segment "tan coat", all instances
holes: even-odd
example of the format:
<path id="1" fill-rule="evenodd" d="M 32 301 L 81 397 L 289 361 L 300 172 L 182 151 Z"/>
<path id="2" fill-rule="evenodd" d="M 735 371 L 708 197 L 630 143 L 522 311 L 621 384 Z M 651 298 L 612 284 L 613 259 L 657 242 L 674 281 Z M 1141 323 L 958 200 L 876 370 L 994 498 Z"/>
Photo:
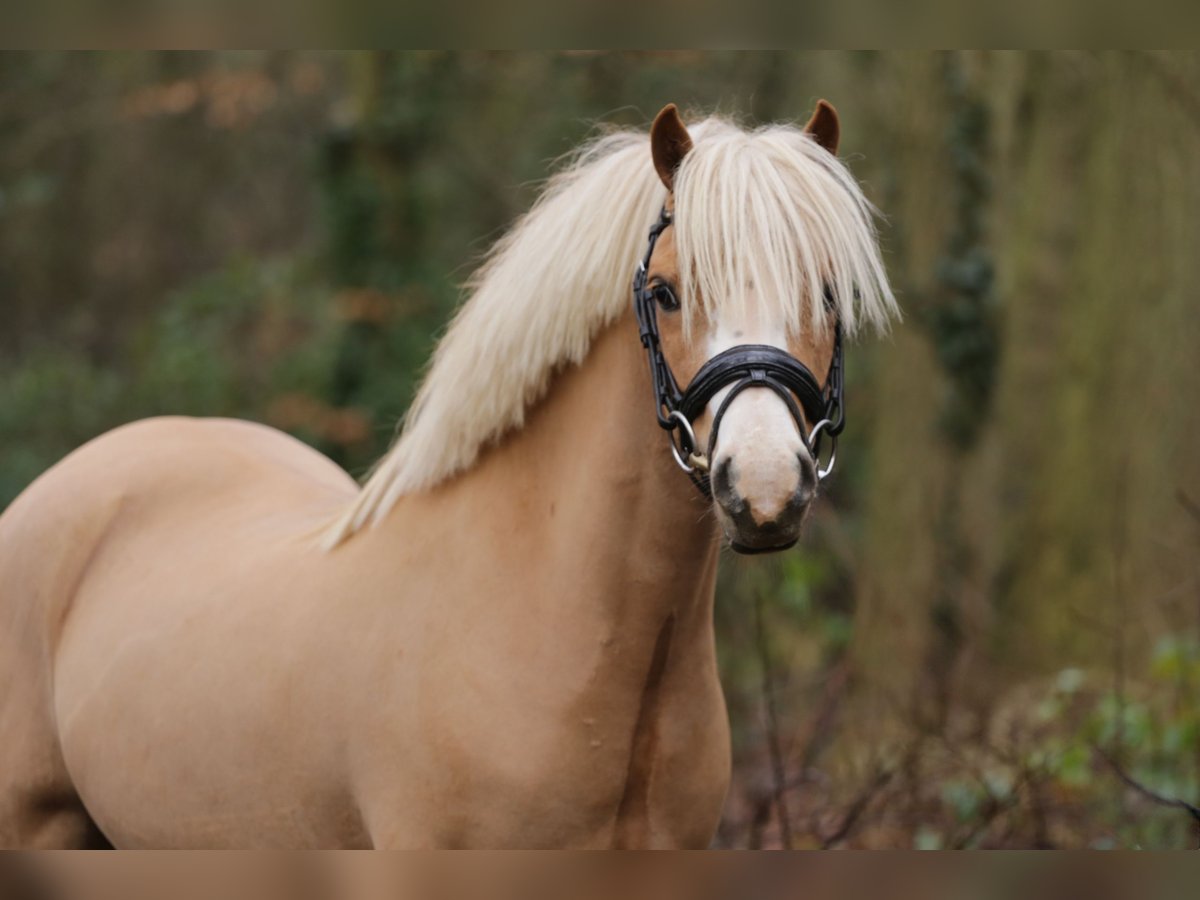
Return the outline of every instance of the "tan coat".
<path id="1" fill-rule="evenodd" d="M 728 726 L 715 665 L 711 614 L 717 546 L 715 526 L 687 480 L 673 468 L 649 408 L 649 386 L 633 323 L 627 318 L 598 340 L 585 366 L 564 373 L 527 423 L 466 474 L 425 495 L 405 497 L 384 522 L 327 554 L 315 546 L 320 528 L 355 494 L 353 481 L 324 458 L 285 435 L 255 424 L 220 420 L 156 419 L 124 427 L 81 448 L 37 481 L 0 519 L 0 728 L 0 845 L 69 846 L 87 841 L 91 820 L 120 847 L 705 846 L 717 825 L 729 776 Z"/>

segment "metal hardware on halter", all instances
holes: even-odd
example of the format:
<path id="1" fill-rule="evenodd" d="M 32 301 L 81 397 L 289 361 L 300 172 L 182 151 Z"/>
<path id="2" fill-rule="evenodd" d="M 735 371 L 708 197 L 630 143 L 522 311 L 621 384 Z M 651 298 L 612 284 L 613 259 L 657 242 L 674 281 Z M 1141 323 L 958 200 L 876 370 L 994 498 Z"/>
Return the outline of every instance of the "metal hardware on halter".
<path id="1" fill-rule="evenodd" d="M 699 470 L 706 472 L 708 468 L 707 459 L 698 455 L 697 450 L 697 441 L 690 422 L 679 410 L 672 410 L 667 418 L 674 421 L 679 430 L 678 440 L 676 439 L 674 430 L 672 430 L 670 440 L 671 452 L 676 462 L 683 471 L 690 475 Z"/>
<path id="2" fill-rule="evenodd" d="M 836 462 L 837 450 L 837 436 L 831 436 L 830 458 L 823 468 L 820 462 L 820 440 L 822 431 L 833 424 L 829 419 L 821 419 L 809 432 L 806 443 L 815 465 L 818 481 L 823 481 L 832 471 Z"/>
<path id="3" fill-rule="evenodd" d="M 708 469 L 723 416 L 735 397 L 748 388 L 768 388 L 785 402 L 815 463 L 819 481 L 831 474 L 836 461 L 837 438 L 845 424 L 842 336 L 840 322 L 835 325 L 835 347 L 824 387 L 804 364 L 781 349 L 767 345 L 738 345 L 719 354 L 702 365 L 685 390 L 681 391 L 662 350 L 657 321 L 657 306 L 653 292 L 648 286 L 649 266 L 658 238 L 672 222 L 672 214 L 664 207 L 657 222 L 651 227 L 646 253 L 636 268 L 633 283 L 634 304 L 641 342 L 648 354 L 659 426 L 670 433 L 671 452 L 676 462 L 706 498 L 712 497 Z M 708 446 L 703 454 L 699 451 L 693 425 L 718 391 L 730 387 L 713 417 Z M 820 461 L 821 439 L 828 434 L 831 444 L 830 460 L 822 466 Z M 805 436 L 804 418 L 815 423 Z"/>

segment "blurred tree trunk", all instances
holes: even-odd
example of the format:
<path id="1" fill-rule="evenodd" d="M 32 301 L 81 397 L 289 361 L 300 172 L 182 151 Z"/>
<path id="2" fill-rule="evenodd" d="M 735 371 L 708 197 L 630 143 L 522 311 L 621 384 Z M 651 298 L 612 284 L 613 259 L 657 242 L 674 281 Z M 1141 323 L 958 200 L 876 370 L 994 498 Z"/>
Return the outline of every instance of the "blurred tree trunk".
<path id="1" fill-rule="evenodd" d="M 878 141 L 890 150 L 877 199 L 892 220 L 890 264 L 909 318 L 875 362 L 871 460 L 861 501 L 866 529 L 858 573 L 855 657 L 860 676 L 893 711 L 909 708 L 909 699 L 940 687 L 921 683 L 922 672 L 964 689 L 971 700 L 996 691 L 991 674 L 1011 679 L 1076 664 L 1110 666 L 1120 596 L 1134 652 L 1164 626 L 1174 600 L 1190 583 L 1189 522 L 1173 497 L 1178 486 L 1196 493 L 1200 480 L 1200 407 L 1193 401 L 1200 387 L 1198 301 L 1200 169 L 1196 54 L 1081 53 L 988 53 L 973 74 L 995 131 L 989 169 L 995 206 L 988 223 L 1006 353 L 996 374 L 996 402 L 969 454 L 956 453 L 937 423 L 947 388 L 926 339 L 911 323 L 922 318 L 939 250 L 936 236 L 953 227 L 952 168 L 942 136 L 950 113 L 929 58 L 890 54 L 881 63 L 888 86 L 873 91 Z M 954 664 L 929 666 L 946 640 L 937 636 L 946 602 L 953 602 Z"/>

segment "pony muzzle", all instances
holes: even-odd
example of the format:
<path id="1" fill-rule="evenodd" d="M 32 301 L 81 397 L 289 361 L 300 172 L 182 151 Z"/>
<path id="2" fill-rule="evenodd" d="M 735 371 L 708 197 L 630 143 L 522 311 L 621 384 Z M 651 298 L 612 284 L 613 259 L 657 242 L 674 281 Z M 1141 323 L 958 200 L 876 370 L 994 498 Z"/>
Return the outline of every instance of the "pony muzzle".
<path id="1" fill-rule="evenodd" d="M 785 549 L 796 543 L 809 508 L 817 494 L 819 479 L 816 463 L 801 435 L 802 423 L 796 423 L 773 391 L 745 391 L 730 408 L 712 452 L 711 479 L 713 498 L 719 522 L 734 549 L 744 553 L 759 553 Z"/>

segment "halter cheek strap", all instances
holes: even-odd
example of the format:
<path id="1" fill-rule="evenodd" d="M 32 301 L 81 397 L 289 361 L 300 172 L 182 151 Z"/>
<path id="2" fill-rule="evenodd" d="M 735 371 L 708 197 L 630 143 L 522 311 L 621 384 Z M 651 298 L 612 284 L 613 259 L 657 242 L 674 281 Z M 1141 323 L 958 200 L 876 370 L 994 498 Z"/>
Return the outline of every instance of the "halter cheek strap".
<path id="1" fill-rule="evenodd" d="M 835 325 L 835 348 L 824 387 L 804 364 L 778 347 L 755 344 L 737 345 L 709 359 L 682 392 L 663 353 L 657 322 L 657 305 L 653 290 L 648 285 L 648 269 L 658 238 L 672 222 L 672 214 L 664 208 L 649 234 L 648 248 L 636 271 L 633 284 L 634 302 L 641 340 L 649 359 L 658 422 L 670 435 L 672 455 L 706 499 L 713 496 L 708 471 L 722 420 L 732 401 L 745 389 L 769 388 L 784 401 L 819 468 L 817 475 L 822 480 L 830 474 L 836 461 L 836 440 L 845 425 L 843 385 L 843 346 L 840 322 Z M 731 387 L 713 417 L 708 444 L 701 455 L 692 426 L 715 395 L 726 387 Z M 821 439 L 828 434 L 832 447 L 830 459 L 822 468 L 819 461 Z M 806 435 L 805 420 L 815 423 Z"/>

